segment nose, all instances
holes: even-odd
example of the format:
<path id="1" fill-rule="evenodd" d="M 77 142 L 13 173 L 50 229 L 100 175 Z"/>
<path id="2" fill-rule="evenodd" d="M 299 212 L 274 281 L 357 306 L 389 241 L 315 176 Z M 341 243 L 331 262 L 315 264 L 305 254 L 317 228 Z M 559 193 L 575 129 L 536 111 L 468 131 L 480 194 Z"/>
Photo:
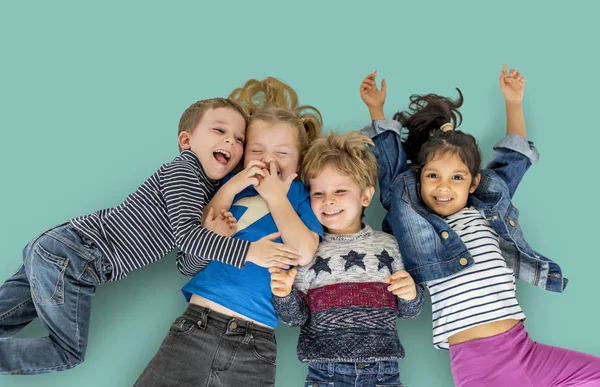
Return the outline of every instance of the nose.
<path id="1" fill-rule="evenodd" d="M 332 196 L 334 195 L 329 195 L 325 194 L 323 198 L 323 204 L 327 206 L 331 206 L 335 204 L 336 202 L 334 197 Z"/>
<path id="2" fill-rule="evenodd" d="M 437 189 L 439 191 L 448 191 L 450 190 L 450 186 L 449 182 L 445 180 L 441 180 L 438 184 Z"/>
<path id="3" fill-rule="evenodd" d="M 276 161 L 273 156 L 269 153 L 268 153 L 263 156 L 262 161 L 267 165 L 269 165 L 270 162 L 274 162 Z"/>

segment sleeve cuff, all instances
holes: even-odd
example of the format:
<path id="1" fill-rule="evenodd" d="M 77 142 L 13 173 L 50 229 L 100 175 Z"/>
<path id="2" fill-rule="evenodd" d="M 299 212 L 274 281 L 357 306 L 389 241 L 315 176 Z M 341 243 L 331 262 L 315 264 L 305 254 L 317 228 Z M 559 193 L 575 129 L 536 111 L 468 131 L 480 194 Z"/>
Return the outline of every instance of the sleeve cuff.
<path id="1" fill-rule="evenodd" d="M 378 135 L 386 131 L 393 131 L 400 135 L 402 127 L 398 121 L 392 120 L 373 120 L 370 124 L 366 126 L 360 131 L 369 138 L 373 138 Z"/>
<path id="2" fill-rule="evenodd" d="M 500 148 L 511 150 L 522 154 L 529 158 L 532 164 L 536 164 L 539 160 L 539 155 L 538 151 L 532 142 L 525 139 L 521 136 L 517 134 L 507 134 L 506 136 L 494 145 L 494 150 L 498 150 Z"/>

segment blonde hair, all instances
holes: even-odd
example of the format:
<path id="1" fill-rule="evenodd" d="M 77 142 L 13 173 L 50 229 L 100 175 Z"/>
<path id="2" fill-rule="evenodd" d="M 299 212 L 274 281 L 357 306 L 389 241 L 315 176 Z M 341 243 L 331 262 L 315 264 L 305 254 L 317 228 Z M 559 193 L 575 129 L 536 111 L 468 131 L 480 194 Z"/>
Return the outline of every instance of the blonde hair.
<path id="1" fill-rule="evenodd" d="M 229 108 L 240 113 L 242 116 L 247 127 L 249 122 L 247 113 L 239 104 L 231 100 L 223 98 L 212 98 L 198 101 L 193 104 L 184 111 L 180 119 L 178 129 L 178 135 L 182 132 L 187 132 L 191 134 L 198 125 L 204 115 L 208 110 L 220 108 Z"/>
<path id="2" fill-rule="evenodd" d="M 333 132 L 328 135 L 323 135 L 314 141 L 305 156 L 300 169 L 300 175 L 304 185 L 309 186 L 310 178 L 316 178 L 327 165 L 331 165 L 340 172 L 352 178 L 363 192 L 367 187 L 375 187 L 377 180 L 377 162 L 375 157 L 367 145 L 374 145 L 372 140 L 362 134 L 358 131 L 352 131 L 341 135 Z"/>
<path id="3" fill-rule="evenodd" d="M 297 136 L 300 161 L 313 140 L 319 136 L 322 126 L 322 115 L 315 107 L 308 105 L 299 105 L 297 94 L 290 86 L 273 77 L 268 77 L 263 80 L 250 79 L 240 88 L 235 89 L 227 98 L 238 103 L 245 110 L 249 117 L 248 126 L 257 121 L 263 121 L 269 123 L 285 122 L 295 129 Z"/>

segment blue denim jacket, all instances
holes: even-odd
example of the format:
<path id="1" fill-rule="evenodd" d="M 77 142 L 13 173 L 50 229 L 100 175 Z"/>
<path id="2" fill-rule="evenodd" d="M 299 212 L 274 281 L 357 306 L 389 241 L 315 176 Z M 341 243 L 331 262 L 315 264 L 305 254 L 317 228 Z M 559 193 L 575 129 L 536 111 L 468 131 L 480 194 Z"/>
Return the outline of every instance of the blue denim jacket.
<path id="1" fill-rule="evenodd" d="M 418 284 L 450 276 L 474 264 L 473 258 L 463 242 L 441 217 L 431 212 L 421 200 L 419 178 L 416 171 L 408 166 L 401 142 L 401 124 L 396 121 L 374 121 L 362 130 L 364 134 L 373 139 L 375 146 L 373 150 L 379 164 L 379 183 L 382 203 L 387 212 L 383 222 L 383 231 L 394 234 L 398 242 L 406 269 Z M 562 274 L 561 269 L 555 262 L 533 250 L 525 240 L 518 222 L 518 211 L 512 204 L 511 199 L 517 187 L 528 168 L 538 160 L 538 153 L 534 145 L 516 134 L 509 134 L 494 146 L 495 152 L 486 169 L 482 169 L 480 184 L 474 193 L 470 195 L 470 204 L 478 209 L 498 234 L 503 256 L 518 278 L 546 290 L 562 293 L 568 281 Z"/>

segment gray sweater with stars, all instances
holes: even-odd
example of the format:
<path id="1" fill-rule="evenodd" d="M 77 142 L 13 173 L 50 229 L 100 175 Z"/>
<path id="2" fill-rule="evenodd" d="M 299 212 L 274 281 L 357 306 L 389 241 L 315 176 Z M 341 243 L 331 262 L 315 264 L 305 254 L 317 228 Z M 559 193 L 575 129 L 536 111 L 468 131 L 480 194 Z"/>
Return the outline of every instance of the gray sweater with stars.
<path id="1" fill-rule="evenodd" d="M 300 361 L 309 363 L 320 362 L 368 362 L 394 360 L 404 357 L 404 349 L 400 343 L 396 326 L 396 318 L 412 318 L 418 315 L 422 308 L 424 297 L 422 288 L 417 285 L 417 297 L 409 302 L 399 298 L 387 290 L 388 284 L 382 281 L 392 274 L 404 268 L 395 238 L 388 234 L 373 230 L 368 225 L 356 234 L 337 235 L 326 233 L 313 261 L 298 270 L 292 293 L 286 297 L 273 297 L 275 308 L 281 320 L 289 326 L 302 326 L 297 349 Z"/>

